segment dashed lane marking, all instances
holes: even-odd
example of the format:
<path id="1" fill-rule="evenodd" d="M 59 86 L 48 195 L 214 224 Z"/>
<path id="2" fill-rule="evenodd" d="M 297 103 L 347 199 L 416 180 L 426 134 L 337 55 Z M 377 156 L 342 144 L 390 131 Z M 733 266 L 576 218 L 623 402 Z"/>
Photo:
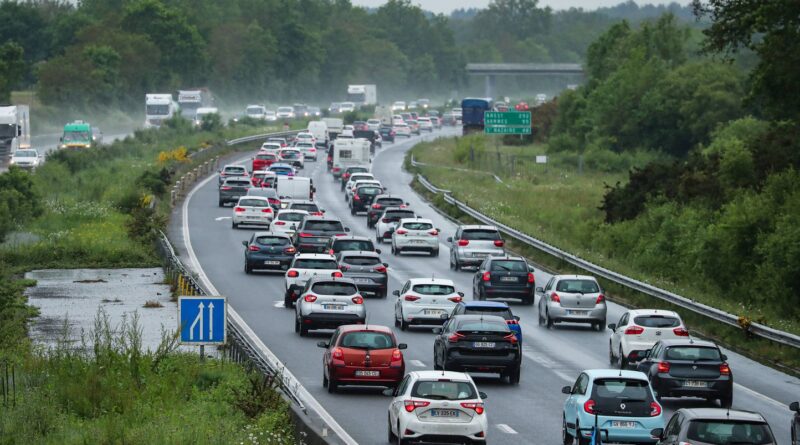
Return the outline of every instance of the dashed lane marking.
<path id="1" fill-rule="evenodd" d="M 417 367 L 424 368 L 427 366 L 421 361 L 419 360 L 410 360 L 409 362 L 415 366 Z"/>
<path id="2" fill-rule="evenodd" d="M 510 434 L 519 434 L 515 430 L 508 425 L 506 424 L 497 424 L 496 427 L 505 433 Z"/>

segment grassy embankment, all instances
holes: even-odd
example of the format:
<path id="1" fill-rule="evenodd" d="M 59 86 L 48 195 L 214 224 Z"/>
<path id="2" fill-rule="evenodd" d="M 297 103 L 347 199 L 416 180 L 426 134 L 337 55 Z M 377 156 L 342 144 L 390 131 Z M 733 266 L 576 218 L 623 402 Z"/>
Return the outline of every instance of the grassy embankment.
<path id="1" fill-rule="evenodd" d="M 535 164 L 535 156 L 546 154 L 547 146 L 495 146 L 494 142 L 482 136 L 456 139 L 441 139 L 416 146 L 412 151 L 416 161 L 431 165 L 416 168 L 438 187 L 451 190 L 456 198 L 492 217 L 521 231 L 602 266 L 732 313 L 752 319 L 763 319 L 773 326 L 796 333 L 800 332 L 800 320 L 788 318 L 771 307 L 744 307 L 739 301 L 716 291 L 711 286 L 690 279 L 668 280 L 632 261 L 624 253 L 613 249 L 618 231 L 611 231 L 603 221 L 603 212 L 599 209 L 607 185 L 627 180 L 627 170 L 653 160 L 648 154 L 618 155 L 610 153 L 594 153 L 583 158 L 582 173 L 578 171 L 578 155 L 565 153 L 549 154 L 547 165 Z M 637 292 L 607 282 L 603 285 L 618 301 L 638 307 L 660 307 L 678 310 L 690 326 L 703 334 L 752 356 L 800 370 L 800 356 L 794 348 L 780 346 L 757 337 L 746 336 L 742 330 L 718 323 Z M 577 269 L 543 253 L 512 242 L 512 248 L 544 265 L 565 272 Z M 470 220 L 440 198 L 431 197 L 436 205 L 453 216 L 463 220 Z M 474 147 L 474 155 L 470 156 L 470 144 Z M 497 175 L 503 182 L 499 182 L 491 175 Z"/>

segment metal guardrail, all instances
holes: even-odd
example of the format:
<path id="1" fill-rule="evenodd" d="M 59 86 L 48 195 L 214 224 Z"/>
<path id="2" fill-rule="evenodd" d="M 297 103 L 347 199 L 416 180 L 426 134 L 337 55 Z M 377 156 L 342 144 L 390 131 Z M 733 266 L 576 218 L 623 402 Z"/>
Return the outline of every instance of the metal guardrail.
<path id="1" fill-rule="evenodd" d="M 475 210 L 452 196 L 450 191 L 438 188 L 432 184 L 419 172 L 416 176 L 421 185 L 434 194 L 442 194 L 446 202 L 457 207 L 460 211 L 485 224 L 493 225 L 520 242 L 553 256 L 588 272 L 629 288 L 660 299 L 720 322 L 743 329 L 752 334 L 789 346 L 800 348 L 800 336 L 775 329 L 765 325 L 749 321 L 742 317 L 737 316 L 652 285 L 604 268 L 519 231 Z M 422 164 L 415 161 L 412 156 L 411 162 L 412 166 L 416 167 Z"/>

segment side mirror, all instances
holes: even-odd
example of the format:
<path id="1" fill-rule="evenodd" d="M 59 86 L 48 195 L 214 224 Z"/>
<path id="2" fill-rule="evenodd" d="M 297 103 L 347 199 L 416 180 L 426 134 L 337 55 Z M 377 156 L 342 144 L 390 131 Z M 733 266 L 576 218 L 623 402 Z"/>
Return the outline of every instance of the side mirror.
<path id="1" fill-rule="evenodd" d="M 395 395 L 395 389 L 391 388 L 390 388 L 382 391 L 382 395 L 390 397 L 394 397 Z"/>
<path id="2" fill-rule="evenodd" d="M 541 287 L 536 287 L 535 290 L 536 293 L 543 293 L 544 291 L 545 290 Z"/>
<path id="3" fill-rule="evenodd" d="M 408 202 L 405 203 L 406 207 L 407 206 L 411 204 Z"/>
<path id="4" fill-rule="evenodd" d="M 516 321 L 520 321 L 520 317 L 518 316 L 513 316 L 513 319 Z"/>
<path id="5" fill-rule="evenodd" d="M 664 429 L 662 428 L 657 428 L 650 431 L 651 437 L 654 438 L 662 439 L 663 437 Z"/>
<path id="6" fill-rule="evenodd" d="M 457 294 L 463 298 L 464 298 L 465 294 L 462 292 L 457 292 Z"/>
<path id="7" fill-rule="evenodd" d="M 649 350 L 645 350 L 642 354 L 642 357 L 645 358 L 649 358 L 652 351 L 652 349 L 647 349 Z"/>
<path id="8" fill-rule="evenodd" d="M 432 332 L 436 334 L 441 334 L 442 332 L 442 327 L 436 327 L 432 329 Z"/>
<path id="9" fill-rule="evenodd" d="M 397 348 L 401 350 L 403 350 L 407 349 L 407 344 L 403 343 L 399 343 Z"/>
<path id="10" fill-rule="evenodd" d="M 565 386 L 561 388 L 561 392 L 564 394 L 571 394 L 572 390 L 571 386 Z"/>
<path id="11" fill-rule="evenodd" d="M 389 266 L 389 264 L 387 263 L 382 263 L 383 266 L 388 268 Z"/>
<path id="12" fill-rule="evenodd" d="M 381 249 L 377 249 L 376 247 L 375 251 L 377 254 L 381 254 L 381 252 L 382 254 Z M 389 265 L 385 266 L 388 267 L 388 266 Z"/>
<path id="13" fill-rule="evenodd" d="M 607 327 L 611 330 L 615 332 L 616 330 L 616 324 L 612 323 L 610 324 L 608 324 Z"/>
<path id="14" fill-rule="evenodd" d="M 392 295 L 394 295 L 398 297 L 400 296 L 400 291 L 398 290 L 394 290 L 392 293 Z"/>
<path id="15" fill-rule="evenodd" d="M 488 396 L 487 394 L 483 392 L 479 392 L 479 397 L 484 400 L 485 400 L 489 397 Z"/>
<path id="16" fill-rule="evenodd" d="M 350 232 L 350 228 L 349 227 L 345 227 L 345 232 Z"/>
<path id="17" fill-rule="evenodd" d="M 723 361 L 727 361 L 728 359 L 727 355 L 723 354 L 721 354 L 721 357 Z"/>
<path id="18" fill-rule="evenodd" d="M 800 413 L 800 402 L 794 401 L 796 402 L 792 402 L 789 406 L 789 409 L 796 412 Z"/>
<path id="19" fill-rule="evenodd" d="M 534 271 L 535 273 L 535 269 L 534 267 L 529 265 L 528 268 L 529 272 L 533 273 Z"/>
<path id="20" fill-rule="evenodd" d="M 319 341 L 317 344 L 318 347 L 327 349 L 329 346 L 328 342 L 323 341 Z"/>
<path id="21" fill-rule="evenodd" d="M 244 240 L 246 241 L 242 241 L 242 245 L 246 247 L 249 245 L 248 241 Z"/>
<path id="22" fill-rule="evenodd" d="M 441 229 L 440 228 L 436 228 L 437 232 L 441 232 Z"/>
<path id="23" fill-rule="evenodd" d="M 451 243 L 453 242 L 453 238 L 451 237 L 447 237 L 447 242 Z"/>

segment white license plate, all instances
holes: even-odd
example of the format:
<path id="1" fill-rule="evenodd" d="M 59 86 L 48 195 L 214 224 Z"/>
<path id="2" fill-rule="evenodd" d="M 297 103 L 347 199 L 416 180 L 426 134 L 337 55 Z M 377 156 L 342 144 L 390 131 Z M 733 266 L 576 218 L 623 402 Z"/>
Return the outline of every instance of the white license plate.
<path id="1" fill-rule="evenodd" d="M 505 282 L 516 282 L 518 281 L 516 277 L 508 276 L 506 277 L 502 277 L 501 276 L 500 281 Z"/>
<path id="2" fill-rule="evenodd" d="M 328 304 L 324 304 L 323 307 L 324 309 L 329 310 L 344 310 L 345 306 L 343 305 Z"/>
<path id="3" fill-rule="evenodd" d="M 413 244 L 425 244 L 425 241 L 421 240 L 410 240 L 410 243 Z"/>
<path id="4" fill-rule="evenodd" d="M 568 310 L 568 315 L 587 315 L 588 313 L 588 311 L 582 310 Z"/>
<path id="5" fill-rule="evenodd" d="M 268 265 L 279 265 L 280 263 L 280 261 L 268 260 L 263 262 L 265 263 L 263 264 Z"/>
<path id="6" fill-rule="evenodd" d="M 364 370 L 356 370 L 355 372 L 355 376 L 360 377 L 379 377 L 380 375 L 380 371 Z"/>
<path id="7" fill-rule="evenodd" d="M 364 278 L 355 278 L 354 281 L 355 283 L 360 284 L 371 284 L 372 282 L 372 280 Z"/>
<path id="8" fill-rule="evenodd" d="M 477 348 L 494 348 L 495 346 L 495 342 L 475 342 L 474 341 L 473 346 Z"/>
<path id="9" fill-rule="evenodd" d="M 423 312 L 424 315 L 431 315 L 438 316 L 446 313 L 446 312 L 442 310 L 438 310 L 427 309 L 423 310 Z"/>
<path id="10" fill-rule="evenodd" d="M 623 421 L 613 420 L 612 423 L 612 427 L 619 428 L 635 428 L 638 424 L 634 421 Z"/>
<path id="11" fill-rule="evenodd" d="M 460 415 L 459 414 L 458 410 L 442 409 L 433 409 L 430 411 L 431 417 L 457 417 Z"/>
<path id="12" fill-rule="evenodd" d="M 689 381 L 684 381 L 683 386 L 687 387 L 700 388 L 706 388 L 707 386 L 707 382 L 703 381 L 695 381 L 687 380 Z"/>

